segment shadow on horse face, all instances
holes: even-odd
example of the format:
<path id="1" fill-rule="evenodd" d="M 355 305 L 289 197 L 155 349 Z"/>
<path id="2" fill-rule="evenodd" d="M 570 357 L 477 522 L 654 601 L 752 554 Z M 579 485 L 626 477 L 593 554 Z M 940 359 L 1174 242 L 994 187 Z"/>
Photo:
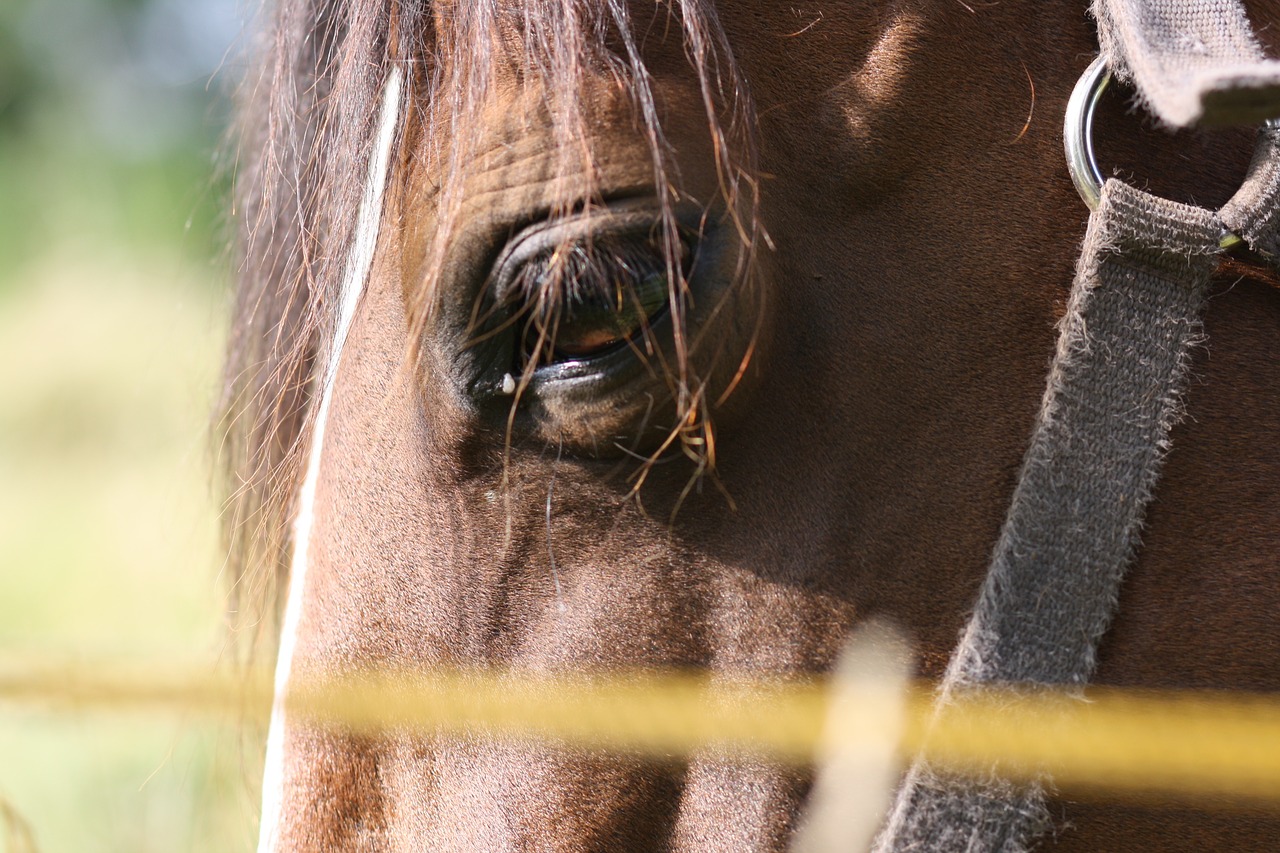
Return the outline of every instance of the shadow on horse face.
<path id="1" fill-rule="evenodd" d="M 1065 97 L 1095 46 L 1081 8 L 1064 3 L 1052 25 L 1035 23 L 1048 7 L 865 3 L 803 8 L 768 2 L 709 5 L 686 1 L 683 13 L 635 10 L 631 31 L 651 79 L 651 118 L 625 60 L 625 39 L 612 23 L 569 78 L 539 76 L 548 47 L 501 15 L 478 59 L 487 76 L 472 100 L 443 98 L 413 66 L 372 269 L 336 377 L 316 482 L 314 522 L 297 631 L 284 638 L 299 678 L 374 667 L 505 666 L 542 672 L 671 666 L 770 675 L 824 672 L 856 621 L 887 615 L 914 639 L 925 675 L 938 675 L 983 575 L 1042 391 L 1043 375 L 1086 215 L 1062 167 L 1058 129 Z M 356 738 L 291 726 L 284 737 L 280 811 L 266 816 L 286 849 L 606 849 L 767 850 L 783 848 L 810 781 L 803 771 L 707 756 L 666 764 L 542 747 L 400 738 Z M 1230 162 L 1204 184 L 1211 195 L 1236 180 L 1241 166 Z M 689 39 L 691 32 L 710 40 L 700 75 Z M 459 62 L 465 49 L 436 45 L 440 63 Z M 446 39 L 449 17 L 440 11 L 431 38 Z"/>

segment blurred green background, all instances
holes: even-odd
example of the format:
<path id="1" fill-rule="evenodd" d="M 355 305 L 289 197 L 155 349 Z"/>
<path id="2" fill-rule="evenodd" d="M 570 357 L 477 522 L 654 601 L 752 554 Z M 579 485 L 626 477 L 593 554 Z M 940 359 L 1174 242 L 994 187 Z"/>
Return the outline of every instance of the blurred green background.
<path id="1" fill-rule="evenodd" d="M 230 97 L 241 71 L 244 10 L 236 0 L 0 0 L 0 659 L 7 661 L 197 661 L 211 668 L 226 652 L 208 433 L 232 277 L 225 243 L 227 194 L 234 149 L 225 145 Z M 0 703 L 0 851 L 23 849 L 17 824 L 24 823 L 41 851 L 250 850 L 254 834 L 259 733 L 175 716 L 132 716 L 101 712 L 61 713 Z"/>

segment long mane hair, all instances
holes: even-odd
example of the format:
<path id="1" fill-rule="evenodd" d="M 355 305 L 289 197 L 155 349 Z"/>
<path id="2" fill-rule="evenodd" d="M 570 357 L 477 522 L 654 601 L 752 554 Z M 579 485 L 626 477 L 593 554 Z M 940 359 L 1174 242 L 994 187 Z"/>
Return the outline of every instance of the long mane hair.
<path id="1" fill-rule="evenodd" d="M 475 109 L 491 93 L 499 44 L 522 44 L 519 79 L 539 82 L 564 174 L 582 176 L 579 198 L 591 198 L 591 152 L 585 143 L 589 126 L 580 97 L 587 76 L 609 75 L 628 93 L 653 159 L 654 184 L 668 209 L 676 191 L 669 175 L 671 155 L 640 46 L 649 33 L 677 32 L 702 94 L 723 198 L 749 251 L 762 236 L 756 217 L 754 113 L 712 0 L 666 0 L 653 5 L 653 19 L 636 21 L 624 0 L 280 0 L 264 16 L 251 73 L 242 92 L 235 209 L 240 251 L 239 280 L 220 403 L 217 437 L 225 485 L 224 527 L 231 581 L 229 620 L 244 649 L 275 633 L 288 563 L 290 518 L 307 451 L 318 367 L 327 361 L 341 276 L 350 244 L 375 130 L 380 91 L 392 65 L 402 68 L 405 83 L 394 165 L 407 155 L 406 128 L 415 127 L 427 144 L 414 147 L 438 178 L 436 226 L 429 250 L 437 260 L 448 247 L 459 217 L 463 176 L 476 135 Z M 702 382 L 688 370 L 677 317 L 677 362 L 672 378 L 683 445 L 697 450 L 705 470 L 709 412 Z M 667 245 L 675 266 L 675 221 L 667 209 Z M 739 279 L 751 281 L 748 259 L 740 264 Z M 423 285 L 425 306 L 434 281 Z"/>

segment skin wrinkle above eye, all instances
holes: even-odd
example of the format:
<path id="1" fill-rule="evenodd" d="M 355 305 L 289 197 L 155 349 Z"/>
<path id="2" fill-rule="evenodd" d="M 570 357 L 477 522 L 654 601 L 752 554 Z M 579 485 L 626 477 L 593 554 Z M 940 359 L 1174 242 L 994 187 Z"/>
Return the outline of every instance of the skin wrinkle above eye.
<path id="1" fill-rule="evenodd" d="M 580 202 L 582 187 L 593 186 L 598 197 L 647 194 L 655 198 L 654 177 L 647 146 L 642 138 L 620 138 L 610 132 L 621 116 L 629 115 L 629 105 L 618 102 L 614 93 L 603 106 L 599 94 L 594 99 L 593 124 L 574 151 L 565 151 L 553 140 L 531 128 L 532 116 L 541 115 L 541 104 L 529 104 L 530 96 L 512 99 L 488 131 L 493 140 L 481 140 L 468 165 L 461 212 L 463 221 L 500 217 L 509 210 L 513 219 L 532 210 L 568 210 Z M 590 151 L 589 159 L 583 159 L 583 151 Z"/>

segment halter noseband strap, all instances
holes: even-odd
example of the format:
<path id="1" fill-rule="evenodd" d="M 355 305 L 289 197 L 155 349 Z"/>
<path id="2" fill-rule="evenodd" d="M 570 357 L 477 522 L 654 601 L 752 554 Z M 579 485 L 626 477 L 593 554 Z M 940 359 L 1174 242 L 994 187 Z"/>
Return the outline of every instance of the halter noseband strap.
<path id="1" fill-rule="evenodd" d="M 979 600 L 944 677 L 935 709 L 943 714 L 951 696 L 992 683 L 1084 686 L 1094 671 L 1098 643 L 1112 620 L 1122 579 L 1137 550 L 1140 529 L 1180 407 L 1180 394 L 1190 350 L 1200 336 L 1199 312 L 1204 293 L 1224 248 L 1242 240 L 1264 258 L 1274 259 L 1280 246 L 1280 129 L 1270 123 L 1262 132 L 1249 175 L 1238 194 L 1218 213 L 1157 198 L 1114 180 L 1102 182 L 1088 143 L 1088 120 L 1106 70 L 1102 58 L 1087 71 L 1068 111 L 1067 152 L 1080 193 L 1093 209 L 1037 422 Z M 1148 108 L 1168 124 L 1253 121 L 1280 115 L 1280 64 L 1264 59 L 1237 0 L 1096 0 L 1094 7 L 1105 64 L 1136 86 Z M 1043 785 L 1018 785 L 1001 778 L 995 768 L 983 779 L 947 775 L 918 759 L 903 782 L 875 848 L 882 853 L 913 850 L 1026 851 L 1049 826 Z"/>

